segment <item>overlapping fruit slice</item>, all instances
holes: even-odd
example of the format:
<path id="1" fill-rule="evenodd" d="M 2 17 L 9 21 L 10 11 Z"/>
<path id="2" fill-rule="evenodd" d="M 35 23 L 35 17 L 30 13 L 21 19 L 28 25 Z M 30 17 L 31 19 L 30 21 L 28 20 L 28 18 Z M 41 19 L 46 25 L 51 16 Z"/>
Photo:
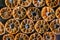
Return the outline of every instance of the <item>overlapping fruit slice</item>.
<path id="1" fill-rule="evenodd" d="M 59 0 L 46 0 L 47 7 L 48 6 L 53 8 L 59 5 Z"/>
<path id="2" fill-rule="evenodd" d="M 6 6 L 13 9 L 15 6 L 18 6 L 18 0 L 5 0 L 5 2 Z"/>
<path id="3" fill-rule="evenodd" d="M 5 34 L 5 30 L 4 26 L 2 22 L 0 22 L 0 35 L 1 35 Z"/>
<path id="4" fill-rule="evenodd" d="M 25 18 L 26 16 L 26 9 L 22 7 L 19 6 L 15 8 L 14 9 L 12 14 L 15 19 L 17 19 L 21 20 Z"/>
<path id="5" fill-rule="evenodd" d="M 46 32 L 46 34 L 45 32 L 43 36 L 44 40 L 56 40 L 56 37 L 54 33 L 50 32 Z"/>
<path id="6" fill-rule="evenodd" d="M 5 25 L 6 31 L 11 34 L 16 34 L 19 30 L 19 26 L 20 24 L 18 20 L 14 19 L 11 19 L 7 21 Z"/>
<path id="7" fill-rule="evenodd" d="M 56 19 L 54 20 L 50 23 L 50 25 L 51 31 L 55 34 L 60 34 L 60 19 Z"/>
<path id="8" fill-rule="evenodd" d="M 29 19 L 24 19 L 21 23 L 20 28 L 22 32 L 28 34 L 34 32 L 34 24 L 33 20 Z"/>
<path id="9" fill-rule="evenodd" d="M 33 0 L 18 0 L 18 5 L 22 7 L 26 7 L 30 6 L 30 5 L 32 1 Z"/>
<path id="10" fill-rule="evenodd" d="M 18 33 L 15 37 L 15 39 L 13 40 L 29 40 L 29 38 L 26 34 L 20 33 Z"/>
<path id="11" fill-rule="evenodd" d="M 43 7 L 42 12 L 41 10 L 41 14 L 42 18 L 46 21 L 50 21 L 54 19 L 55 18 L 55 14 L 54 10 L 50 7 Z"/>
<path id="12" fill-rule="evenodd" d="M 43 20 L 40 20 L 36 22 L 35 26 L 34 26 L 36 31 L 41 34 L 46 33 L 44 32 L 49 32 L 50 29 L 49 26 L 48 22 L 47 22 Z"/>
<path id="13" fill-rule="evenodd" d="M 3 40 L 14 40 L 14 36 L 11 34 L 6 34 L 3 36 Z"/>
<path id="14" fill-rule="evenodd" d="M 29 7 L 27 11 L 26 10 L 26 14 L 28 17 L 29 18 L 35 21 L 39 20 L 40 18 L 41 20 L 41 14 L 39 9 L 35 7 Z"/>
<path id="15" fill-rule="evenodd" d="M 11 16 L 11 12 L 12 12 L 10 8 L 6 7 L 2 8 L 0 11 L 0 15 L 3 19 L 7 19 L 11 18 L 12 14 Z"/>
<path id="16" fill-rule="evenodd" d="M 31 34 L 29 40 L 43 40 L 42 36 L 38 33 L 33 33 L 35 34 Z"/>
<path id="17" fill-rule="evenodd" d="M 57 18 L 60 18 L 60 8 L 59 6 L 56 10 L 56 13 L 55 14 Z"/>
<path id="18" fill-rule="evenodd" d="M 45 0 L 33 0 L 33 5 L 36 7 L 43 7 L 45 4 Z"/>

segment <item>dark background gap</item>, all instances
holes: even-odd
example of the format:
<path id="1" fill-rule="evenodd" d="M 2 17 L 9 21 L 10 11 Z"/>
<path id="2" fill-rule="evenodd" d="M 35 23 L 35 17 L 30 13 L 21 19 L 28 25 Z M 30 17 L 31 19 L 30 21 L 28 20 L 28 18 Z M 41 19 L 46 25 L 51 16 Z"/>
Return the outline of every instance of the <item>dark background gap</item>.
<path id="1" fill-rule="evenodd" d="M 56 35 L 56 40 L 60 40 L 60 35 Z"/>

